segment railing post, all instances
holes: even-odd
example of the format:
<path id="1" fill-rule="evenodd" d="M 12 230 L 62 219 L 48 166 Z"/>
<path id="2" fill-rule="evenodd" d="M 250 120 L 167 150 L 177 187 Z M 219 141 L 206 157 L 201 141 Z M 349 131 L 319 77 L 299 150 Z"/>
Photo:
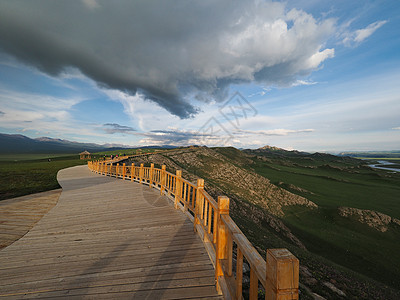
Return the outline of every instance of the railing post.
<path id="1" fill-rule="evenodd" d="M 299 284 L 299 260 L 290 252 L 286 249 L 268 249 L 266 257 L 266 288 L 265 299 L 267 300 L 289 299 L 294 300 L 299 298 L 299 294 L 298 290 Z"/>
<path id="2" fill-rule="evenodd" d="M 126 173 L 126 168 L 125 170 L 126 165 L 127 164 L 123 163 L 122 178 L 125 179 Z"/>
<path id="3" fill-rule="evenodd" d="M 219 277 L 224 276 L 221 261 L 222 260 L 227 258 L 227 251 L 228 233 L 225 225 L 221 218 L 222 215 L 229 215 L 229 198 L 225 196 L 219 196 L 218 199 L 217 223 L 217 229 L 216 227 L 217 232 L 216 255 L 215 277 L 217 290 L 221 294 L 221 288 L 219 282 Z"/>
<path id="4" fill-rule="evenodd" d="M 141 185 L 142 183 L 144 172 L 144 165 L 143 163 L 141 164 L 140 164 L 139 179 Z"/>
<path id="5" fill-rule="evenodd" d="M 203 196 L 202 192 L 204 189 L 204 179 L 197 179 L 196 196 L 195 206 L 194 225 L 194 230 L 196 233 L 196 225 L 200 223 L 198 215 L 199 215 L 200 211 L 199 207 L 200 207 L 201 200 L 202 194 Z"/>
<path id="6" fill-rule="evenodd" d="M 162 165 L 161 174 L 161 181 L 160 194 L 162 194 L 165 189 L 166 183 L 166 165 Z"/>
<path id="7" fill-rule="evenodd" d="M 149 186 L 151 189 L 153 182 L 154 166 L 154 163 L 151 163 L 150 171 L 149 178 L 150 176 L 149 181 Z"/>
<path id="8" fill-rule="evenodd" d="M 131 181 L 135 180 L 134 179 L 134 175 L 135 167 L 133 162 L 131 165 Z"/>
<path id="9" fill-rule="evenodd" d="M 179 200 L 180 202 L 181 192 L 181 181 L 182 171 L 180 170 L 176 170 L 175 190 L 175 209 L 177 209 L 178 205 Z"/>
<path id="10" fill-rule="evenodd" d="M 116 168 L 116 178 L 118 178 L 119 174 L 119 163 L 117 163 Z"/>

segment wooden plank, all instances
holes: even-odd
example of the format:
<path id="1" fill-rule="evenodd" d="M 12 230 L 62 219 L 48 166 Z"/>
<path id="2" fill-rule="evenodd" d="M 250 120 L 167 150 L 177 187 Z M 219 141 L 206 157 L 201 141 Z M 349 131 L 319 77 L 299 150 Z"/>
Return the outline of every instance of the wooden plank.
<path id="1" fill-rule="evenodd" d="M 51 209 L 56 205 L 61 194 L 61 190 L 57 188 L 57 190 L 29 195 L 1 201 L 0 204 L 0 249 L 6 247 L 22 237 Z"/>

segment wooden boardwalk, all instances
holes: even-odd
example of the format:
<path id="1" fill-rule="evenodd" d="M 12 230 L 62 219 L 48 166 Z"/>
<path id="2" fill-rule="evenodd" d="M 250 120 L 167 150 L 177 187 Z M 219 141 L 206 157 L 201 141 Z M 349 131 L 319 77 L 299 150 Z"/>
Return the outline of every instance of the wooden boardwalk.
<path id="1" fill-rule="evenodd" d="M 61 193 L 61 189 L 48 191 L 0 201 L 0 249 L 6 247 L 22 237 L 51 209 L 55 206 Z"/>
<path id="2" fill-rule="evenodd" d="M 160 196 L 158 191 L 147 186 L 91 173 L 85 165 L 59 171 L 58 179 L 63 189 L 57 205 L 52 209 L 23 237 L 9 246 L 0 250 L 0 299 L 50 298 L 87 299 L 219 299 L 214 284 L 214 270 L 200 238 L 193 231 L 193 225 L 181 211 L 174 209 L 165 196 Z"/>

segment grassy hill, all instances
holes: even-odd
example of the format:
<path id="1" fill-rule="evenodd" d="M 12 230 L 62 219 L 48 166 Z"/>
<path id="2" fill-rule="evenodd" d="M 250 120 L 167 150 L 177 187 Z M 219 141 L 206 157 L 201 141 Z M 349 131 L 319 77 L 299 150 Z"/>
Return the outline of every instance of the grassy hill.
<path id="1" fill-rule="evenodd" d="M 311 291 L 330 299 L 358 298 L 363 299 L 400 299 L 400 271 L 400 224 L 394 222 L 400 218 L 400 204 L 398 197 L 400 190 L 400 175 L 369 168 L 362 160 L 319 153 L 311 154 L 274 148 L 241 151 L 234 148 L 213 148 L 200 147 L 173 150 L 165 153 L 146 156 L 131 162 L 148 164 L 152 162 L 157 165 L 166 164 L 168 170 L 182 169 L 184 177 L 194 181 L 197 177 L 205 178 L 206 188 L 214 197 L 222 194 L 230 196 L 232 203 L 232 216 L 264 257 L 266 248 L 288 247 L 301 261 L 301 279 L 302 299 L 312 299 Z M 332 285 L 344 292 L 347 296 L 341 296 L 332 289 Z"/>

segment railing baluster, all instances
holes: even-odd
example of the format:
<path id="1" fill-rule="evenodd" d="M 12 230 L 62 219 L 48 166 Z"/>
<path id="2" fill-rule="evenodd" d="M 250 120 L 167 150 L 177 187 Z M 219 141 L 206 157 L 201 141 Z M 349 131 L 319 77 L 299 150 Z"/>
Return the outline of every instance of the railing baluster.
<path id="1" fill-rule="evenodd" d="M 224 277 L 224 274 L 221 261 L 227 257 L 227 229 L 225 225 L 221 219 L 221 215 L 229 215 L 229 198 L 225 196 L 218 196 L 218 209 L 217 218 L 218 216 L 217 227 L 218 232 L 217 234 L 216 255 L 215 278 L 218 292 L 221 292 L 221 287 L 219 281 L 219 277 Z"/>
<path id="2" fill-rule="evenodd" d="M 181 194 L 181 182 L 180 177 L 181 179 L 182 171 L 180 170 L 176 170 L 175 187 L 175 209 L 179 208 L 178 207 L 178 204 L 180 200 Z"/>
<path id="3" fill-rule="evenodd" d="M 250 300 L 254 300 L 258 299 L 258 279 L 255 273 L 254 268 L 255 267 L 251 266 L 250 273 L 250 287 L 249 291 L 250 295 L 249 298 Z"/>
<path id="4" fill-rule="evenodd" d="M 236 276 L 236 299 L 241 299 L 242 295 L 242 291 L 243 275 L 243 254 L 239 247 L 237 249 L 237 257 Z"/>
<path id="5" fill-rule="evenodd" d="M 232 236 L 229 232 L 227 235 L 228 239 L 227 240 L 227 249 L 228 271 L 228 276 L 232 276 L 232 272 L 233 254 L 233 243 Z"/>
<path id="6" fill-rule="evenodd" d="M 140 164 L 139 179 L 140 184 L 142 184 L 144 173 L 144 164 L 142 164 L 144 163 Z"/>
<path id="7" fill-rule="evenodd" d="M 217 214 L 217 210 L 214 209 L 214 216 L 213 231 L 213 243 L 216 244 L 217 240 L 217 218 L 218 220 Z"/>
<path id="8" fill-rule="evenodd" d="M 183 184 L 183 196 L 184 208 L 186 211 L 188 206 L 187 201 L 188 203 L 187 198 L 188 200 L 187 196 L 187 192 L 188 186 L 186 182 L 184 183 Z"/>
<path id="9" fill-rule="evenodd" d="M 204 180 L 202 179 L 197 179 L 196 198 L 195 212 L 194 221 L 194 229 L 196 232 L 196 225 L 199 224 L 200 224 L 199 217 L 200 213 L 200 209 L 202 198 L 204 199 L 204 197 L 202 194 L 202 192 L 204 188 Z"/>
<path id="10" fill-rule="evenodd" d="M 154 163 L 151 163 L 151 165 L 149 173 L 149 187 L 151 188 L 153 183 L 153 179 L 154 167 Z"/>
<path id="11" fill-rule="evenodd" d="M 209 203 L 207 200 L 205 203 L 204 211 L 204 215 L 203 224 L 205 226 L 207 226 L 208 213 L 208 209 Z"/>
<path id="12" fill-rule="evenodd" d="M 161 181 L 160 194 L 162 194 L 165 189 L 166 183 L 166 166 L 164 165 L 162 165 L 161 174 Z"/>
<path id="13" fill-rule="evenodd" d="M 211 226 L 212 218 L 211 220 L 212 214 L 212 208 L 210 204 L 209 203 L 208 214 L 208 220 L 207 224 L 208 222 L 207 227 L 208 225 L 207 231 L 210 235 L 211 232 Z"/>

